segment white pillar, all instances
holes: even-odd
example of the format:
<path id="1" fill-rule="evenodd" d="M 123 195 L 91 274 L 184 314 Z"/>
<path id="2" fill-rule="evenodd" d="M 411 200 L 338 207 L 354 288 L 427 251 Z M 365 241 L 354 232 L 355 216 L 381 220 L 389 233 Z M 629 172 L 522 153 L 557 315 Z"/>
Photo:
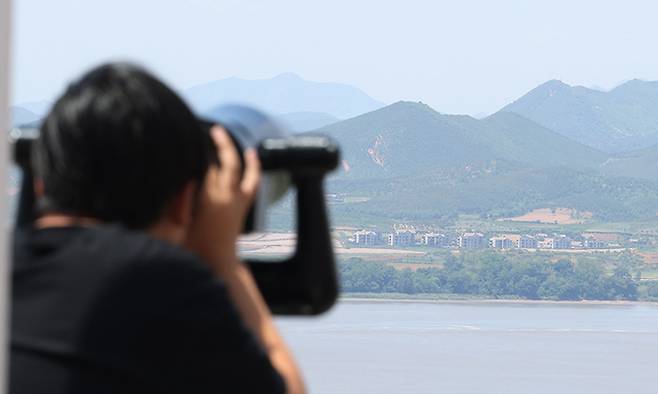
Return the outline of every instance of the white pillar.
<path id="1" fill-rule="evenodd" d="M 8 331 L 9 325 L 8 306 L 10 279 L 8 237 L 9 233 L 7 184 L 8 176 L 8 163 L 10 156 L 8 152 L 8 133 L 10 125 L 9 101 L 10 91 L 10 59 L 11 23 L 12 17 L 11 0 L 0 0 L 0 192 L 2 196 L 0 200 L 0 225 L 3 230 L 0 234 L 0 363 L 0 393 L 7 393 L 7 365 L 8 343 Z"/>

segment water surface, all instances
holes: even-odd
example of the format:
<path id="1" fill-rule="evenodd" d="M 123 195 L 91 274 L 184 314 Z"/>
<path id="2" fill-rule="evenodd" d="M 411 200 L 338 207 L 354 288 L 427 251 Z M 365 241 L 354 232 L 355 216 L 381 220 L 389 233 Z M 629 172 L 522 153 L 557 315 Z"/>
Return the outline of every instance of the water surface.
<path id="1" fill-rule="evenodd" d="M 597 393 L 658 393 L 658 305 L 637 304 L 629 305 L 608 305 L 446 302 L 396 302 L 342 301 L 329 313 L 319 318 L 278 318 L 278 323 L 284 335 L 291 345 L 304 371 L 311 393 Z"/>

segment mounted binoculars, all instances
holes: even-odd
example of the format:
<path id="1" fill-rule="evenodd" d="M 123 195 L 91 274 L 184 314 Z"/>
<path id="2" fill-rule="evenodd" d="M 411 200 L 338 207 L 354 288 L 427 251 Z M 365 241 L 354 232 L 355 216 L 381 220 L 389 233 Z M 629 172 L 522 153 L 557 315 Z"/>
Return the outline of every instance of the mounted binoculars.
<path id="1" fill-rule="evenodd" d="M 296 210 L 297 238 L 294 254 L 288 258 L 273 261 L 247 260 L 260 290 L 273 313 L 295 315 L 314 315 L 328 310 L 334 303 L 338 294 L 338 286 L 332 242 L 326 208 L 323 184 L 325 176 L 337 167 L 339 158 L 339 148 L 329 137 L 318 135 L 290 135 L 268 116 L 251 108 L 242 106 L 224 106 L 205 115 L 199 122 L 208 132 L 214 123 L 222 126 L 229 132 L 240 153 L 250 147 L 257 150 L 263 172 L 263 178 L 255 201 L 246 221 L 243 233 L 264 231 L 266 211 L 292 188 L 296 189 Z M 14 160 L 22 170 L 23 174 L 16 226 L 30 225 L 37 216 L 31 160 L 32 144 L 38 136 L 37 127 L 24 127 L 12 131 Z"/>

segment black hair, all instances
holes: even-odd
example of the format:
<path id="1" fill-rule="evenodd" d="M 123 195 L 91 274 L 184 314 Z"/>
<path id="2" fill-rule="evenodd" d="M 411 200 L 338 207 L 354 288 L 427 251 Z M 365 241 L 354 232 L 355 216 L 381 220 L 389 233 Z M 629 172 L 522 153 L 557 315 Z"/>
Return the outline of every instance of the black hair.
<path id="1" fill-rule="evenodd" d="M 203 130 L 193 113 L 178 95 L 148 72 L 136 66 L 123 63 L 111 63 L 97 67 L 69 85 L 65 92 L 56 102 L 42 124 L 34 155 L 34 169 L 36 177 L 42 180 L 44 185 L 44 197 L 40 203 L 42 210 L 60 212 L 95 218 L 107 222 L 116 222 L 131 228 L 144 228 L 154 223 L 159 218 L 167 204 L 190 181 L 195 181 L 200 185 L 212 160 L 212 143 L 208 133 Z"/>

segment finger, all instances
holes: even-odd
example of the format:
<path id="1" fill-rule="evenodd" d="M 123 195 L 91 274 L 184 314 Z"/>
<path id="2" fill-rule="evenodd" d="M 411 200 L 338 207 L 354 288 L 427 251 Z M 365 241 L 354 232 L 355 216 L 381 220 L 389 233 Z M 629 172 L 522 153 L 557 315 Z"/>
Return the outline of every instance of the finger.
<path id="1" fill-rule="evenodd" d="M 218 126 L 214 126 L 211 132 L 212 137 L 217 147 L 217 152 L 221 164 L 220 169 L 220 175 L 225 186 L 234 187 L 238 185 L 240 177 L 240 171 L 241 167 L 240 160 L 236 147 L 226 131 L 222 128 Z"/>
<path id="2" fill-rule="evenodd" d="M 241 190 L 245 197 L 249 199 L 253 198 L 259 186 L 261 178 L 261 170 L 260 163 L 256 151 L 252 148 L 245 151 L 245 168 L 243 178 L 241 184 Z"/>

